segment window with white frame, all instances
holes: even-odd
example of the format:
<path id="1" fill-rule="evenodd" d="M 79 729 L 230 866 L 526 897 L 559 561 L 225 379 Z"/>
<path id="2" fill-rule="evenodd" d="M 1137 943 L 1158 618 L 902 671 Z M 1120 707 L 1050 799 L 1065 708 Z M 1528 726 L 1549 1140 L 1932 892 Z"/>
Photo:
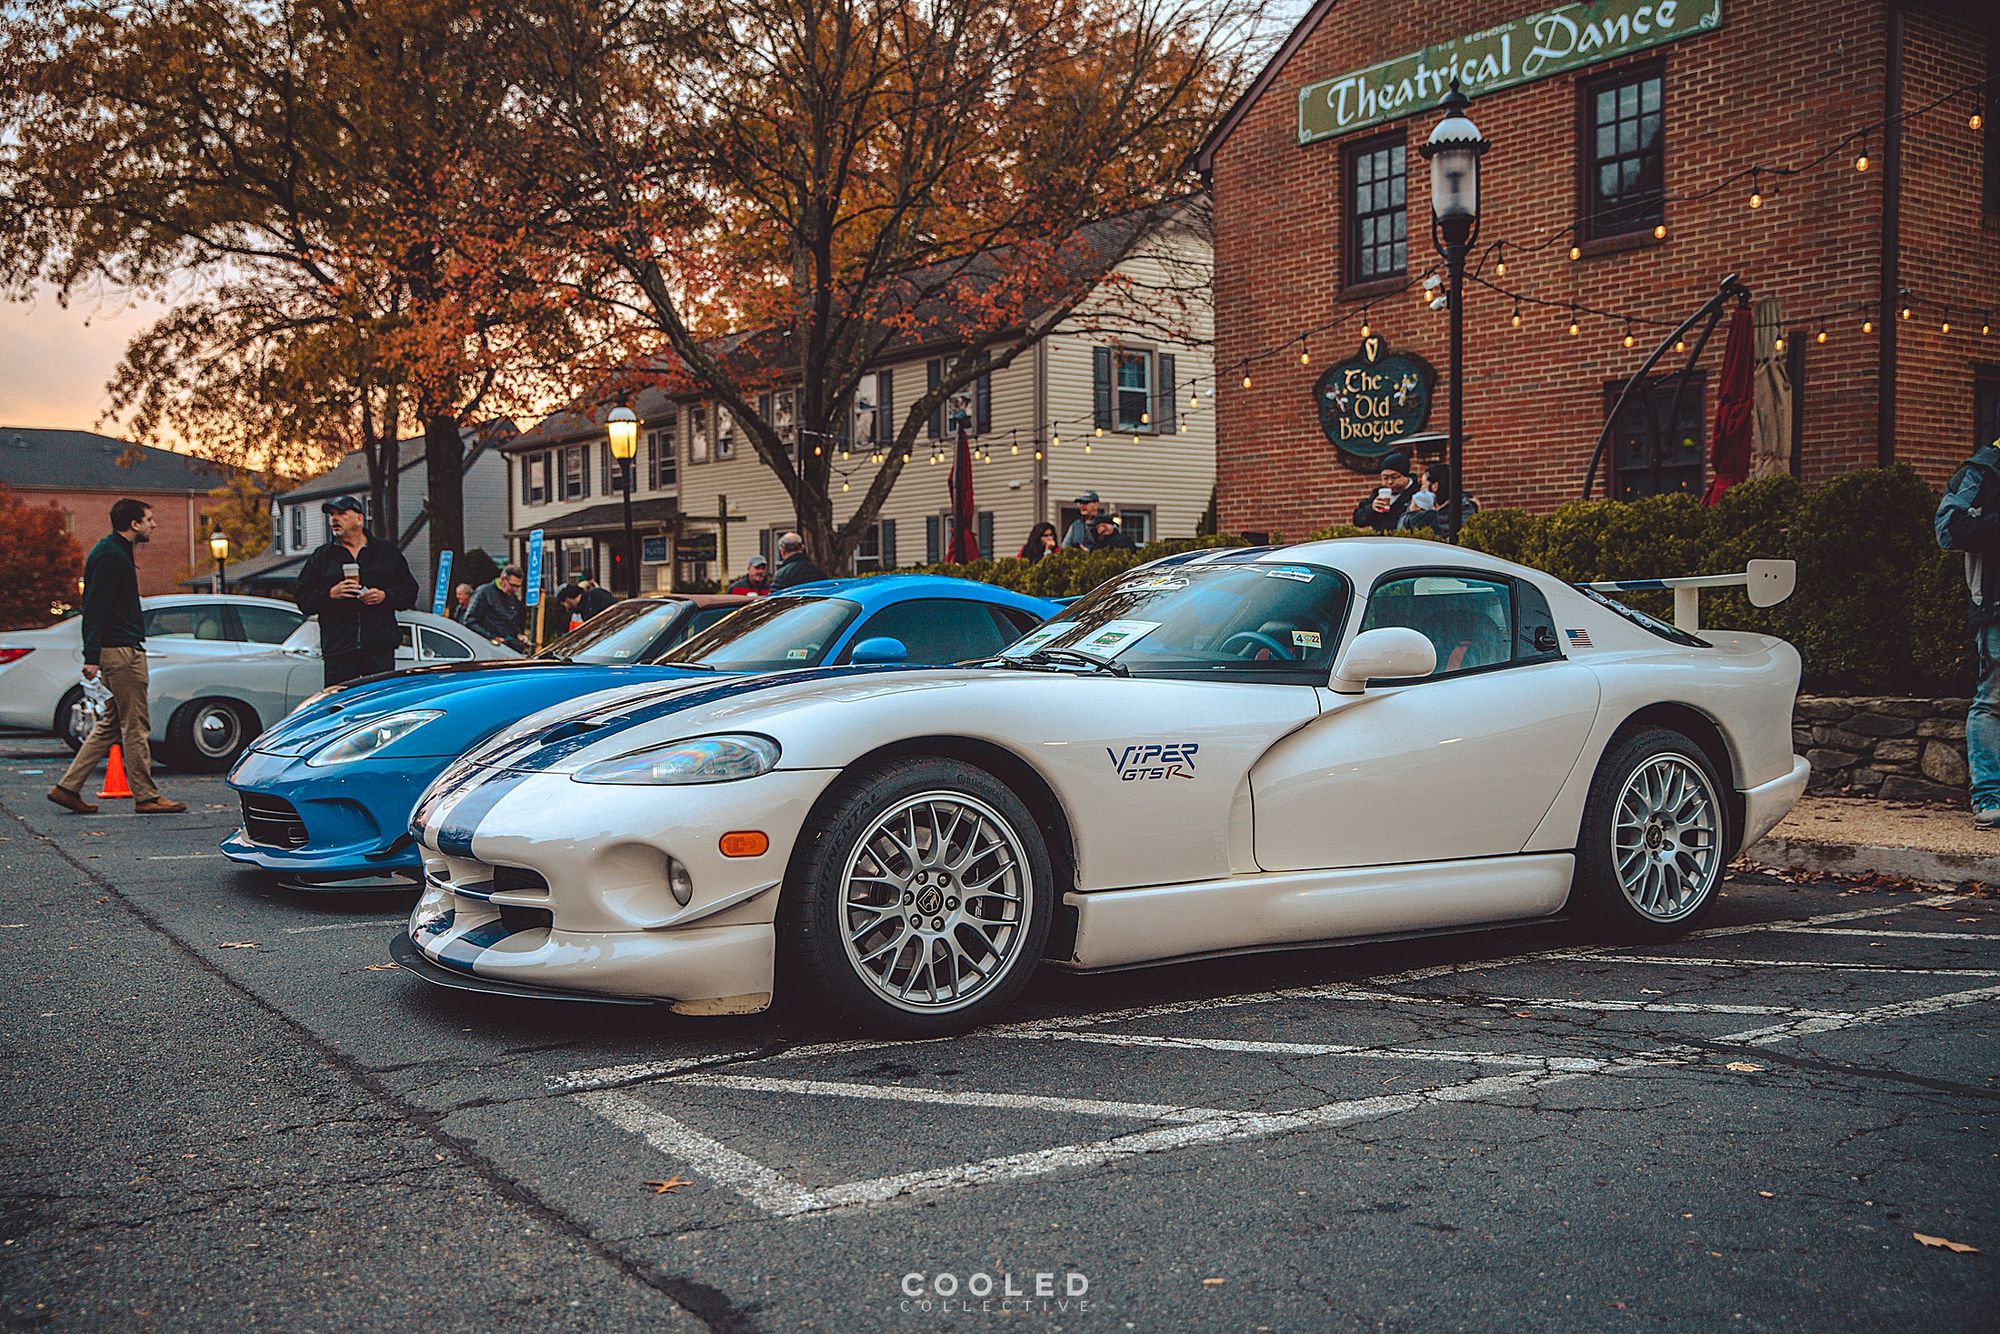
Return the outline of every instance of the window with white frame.
<path id="1" fill-rule="evenodd" d="M 549 456 L 545 451 L 522 455 L 521 462 L 522 482 L 521 486 L 523 505 L 538 505 L 547 502 L 550 497 L 549 474 Z"/>
<path id="2" fill-rule="evenodd" d="M 718 405 L 715 410 L 716 429 L 714 457 L 719 460 L 729 459 L 735 457 L 738 424 L 732 412 Z"/>
<path id="3" fill-rule="evenodd" d="M 863 444 L 877 440 L 879 435 L 880 409 L 880 376 L 874 372 L 859 377 L 854 394 L 849 436 L 852 442 Z"/>
<path id="4" fill-rule="evenodd" d="M 1152 403 L 1153 357 L 1150 351 L 1142 349 L 1119 349 L 1114 352 L 1115 366 L 1115 408 L 1117 429 L 1121 431 L 1152 431 Z"/>
<path id="5" fill-rule="evenodd" d="M 625 465 L 613 456 L 608 439 L 600 445 L 600 467 L 604 482 L 604 495 L 621 495 L 624 489 Z M 631 464 L 636 489 L 642 484 L 639 475 L 641 460 L 635 456 Z"/>
<path id="6" fill-rule="evenodd" d="M 668 408 L 657 420 L 655 427 L 647 432 L 646 441 L 648 479 L 651 487 L 655 492 L 677 488 L 678 474 L 678 409 Z"/>
<path id="7" fill-rule="evenodd" d="M 869 525 L 862 535 L 853 557 L 854 573 L 863 574 L 896 568 L 895 520 L 881 520 Z"/>
<path id="8" fill-rule="evenodd" d="M 295 505 L 288 509 L 291 551 L 304 551 L 305 543 L 305 507 Z"/>
<path id="9" fill-rule="evenodd" d="M 796 457 L 798 436 L 797 419 L 797 396 L 795 390 L 781 390 L 759 396 L 759 416 L 770 426 L 777 437 L 787 457 Z"/>
<path id="10" fill-rule="evenodd" d="M 710 455 L 709 405 L 702 403 L 690 404 L 687 411 L 688 435 L 688 457 L 691 464 L 708 463 Z"/>
<path id="11" fill-rule="evenodd" d="M 561 452 L 561 500 L 572 500 L 585 498 L 590 494 L 589 479 L 589 450 L 587 445 L 566 446 Z"/>

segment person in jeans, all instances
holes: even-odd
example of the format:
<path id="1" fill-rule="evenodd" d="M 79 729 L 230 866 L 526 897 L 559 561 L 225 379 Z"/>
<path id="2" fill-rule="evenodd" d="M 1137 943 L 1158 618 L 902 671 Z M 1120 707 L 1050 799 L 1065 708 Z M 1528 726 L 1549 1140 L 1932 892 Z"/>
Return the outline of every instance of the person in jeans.
<path id="1" fill-rule="evenodd" d="M 114 503 L 110 511 L 111 533 L 94 545 L 85 562 L 81 617 L 84 655 L 83 677 L 87 680 L 101 679 L 113 698 L 84 741 L 68 770 L 48 793 L 49 800 L 75 813 L 92 814 L 100 808 L 82 797 L 82 786 L 115 741 L 122 744 L 123 762 L 137 813 L 178 813 L 187 810 L 186 804 L 162 797 L 151 776 L 147 665 L 144 650 L 144 623 L 138 588 L 134 548 L 148 541 L 156 525 L 150 505 L 126 497 Z"/>
<path id="2" fill-rule="evenodd" d="M 1974 823 L 1981 828 L 2000 828 L 2000 440 L 1977 450 L 1949 481 L 1935 518 L 1935 532 L 1941 548 L 1963 553 L 1969 602 L 1969 619 L 1977 657 L 1978 679 L 1967 719 L 1966 740 Z"/>
<path id="3" fill-rule="evenodd" d="M 332 527 L 333 539 L 314 552 L 302 567 L 296 586 L 296 599 L 302 611 L 319 617 L 324 684 L 329 687 L 365 676 L 393 672 L 400 631 L 395 612 L 414 608 L 420 590 L 400 550 L 390 541 L 372 537 L 367 531 L 365 507 L 353 496 L 339 496 L 321 506 Z M 358 572 L 350 577 L 348 566 Z"/>

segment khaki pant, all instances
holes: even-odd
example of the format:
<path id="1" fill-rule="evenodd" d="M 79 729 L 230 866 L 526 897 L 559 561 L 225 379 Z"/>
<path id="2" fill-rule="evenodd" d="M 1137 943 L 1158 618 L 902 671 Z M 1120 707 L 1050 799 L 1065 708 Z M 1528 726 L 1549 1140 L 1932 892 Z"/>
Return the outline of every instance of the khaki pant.
<path id="1" fill-rule="evenodd" d="M 122 744 L 124 770 L 135 801 L 144 802 L 160 795 L 151 775 L 148 699 L 148 667 L 143 648 L 105 647 L 100 652 L 101 677 L 113 696 L 110 705 L 85 739 L 72 764 L 57 785 L 79 795 L 93 770 L 107 755 L 114 741 Z"/>

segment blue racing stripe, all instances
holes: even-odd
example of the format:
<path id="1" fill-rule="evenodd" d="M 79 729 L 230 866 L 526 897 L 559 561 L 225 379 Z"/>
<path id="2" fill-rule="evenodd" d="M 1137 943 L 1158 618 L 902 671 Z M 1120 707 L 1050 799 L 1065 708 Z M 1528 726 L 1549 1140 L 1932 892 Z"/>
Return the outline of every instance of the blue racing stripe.
<path id="1" fill-rule="evenodd" d="M 448 943 L 439 952 L 429 954 L 434 962 L 468 974 L 474 973 L 473 963 L 484 951 L 512 934 L 498 918 L 472 928 Z"/>
<path id="2" fill-rule="evenodd" d="M 1254 563 L 1263 555 L 1281 549 L 1275 546 L 1266 545 L 1245 548 L 1225 549 L 1209 563 L 1221 564 L 1238 563 Z"/>
<path id="3" fill-rule="evenodd" d="M 502 771 L 495 773 L 475 787 L 448 809 L 435 833 L 436 844 L 441 851 L 467 857 L 472 857 L 472 839 L 479 823 L 501 799 L 533 775 L 524 772 Z"/>

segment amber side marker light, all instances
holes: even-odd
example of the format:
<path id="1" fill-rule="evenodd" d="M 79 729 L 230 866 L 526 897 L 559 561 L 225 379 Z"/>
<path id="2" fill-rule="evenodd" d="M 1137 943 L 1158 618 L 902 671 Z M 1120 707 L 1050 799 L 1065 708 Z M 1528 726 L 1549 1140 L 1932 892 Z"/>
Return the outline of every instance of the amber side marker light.
<path id="1" fill-rule="evenodd" d="M 760 831 L 733 831 L 721 835 L 718 848 L 723 856 L 733 858 L 759 857 L 768 851 L 770 844 L 768 835 Z"/>

